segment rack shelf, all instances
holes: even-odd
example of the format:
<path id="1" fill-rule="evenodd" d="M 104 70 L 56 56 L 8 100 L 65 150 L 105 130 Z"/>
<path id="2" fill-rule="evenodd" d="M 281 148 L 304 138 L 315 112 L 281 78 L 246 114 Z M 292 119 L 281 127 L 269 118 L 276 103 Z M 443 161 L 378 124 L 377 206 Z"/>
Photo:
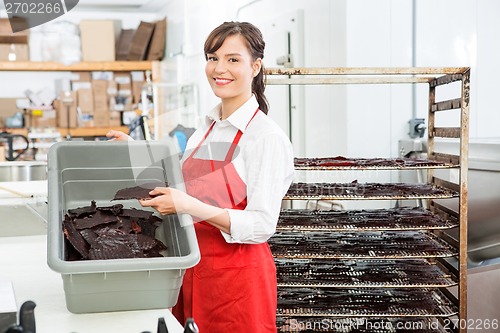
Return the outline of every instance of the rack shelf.
<path id="1" fill-rule="evenodd" d="M 57 62 L 31 62 L 27 61 L 21 62 L 4 62 L 0 62 L 0 70 L 3 71 L 139 71 L 152 70 L 159 63 L 156 61 L 127 61 L 93 62 L 81 62 L 69 65 L 65 65 Z"/>
<path id="2" fill-rule="evenodd" d="M 2 61 L 0 64 L 0 71 L 21 72 L 70 72 L 103 71 L 121 72 L 142 71 L 150 70 L 152 74 L 152 81 L 159 81 L 160 65 L 160 61 L 126 61 L 82 62 L 67 65 L 56 62 L 44 62 L 18 61 L 14 62 Z M 128 132 L 128 126 L 111 126 L 109 127 L 79 127 L 70 129 L 71 136 L 78 137 L 90 137 L 103 136 L 111 129 Z M 27 135 L 28 129 L 20 129 L 8 128 L 9 132 L 17 134 Z M 68 131 L 65 127 L 56 128 L 63 138 L 67 135 Z"/>
<path id="3" fill-rule="evenodd" d="M 284 200 L 347 200 L 426 199 L 430 220 L 425 223 L 410 221 L 401 222 L 391 218 L 381 220 L 380 214 L 393 214 L 392 209 L 378 209 L 367 214 L 366 210 L 324 213 L 312 210 L 307 223 L 307 210 L 289 209 L 283 210 L 277 228 L 278 232 L 269 240 L 278 268 L 278 277 L 285 281 L 278 280 L 278 322 L 286 332 L 286 325 L 303 317 L 351 319 L 362 318 L 367 321 L 377 317 L 394 318 L 408 322 L 417 317 L 426 317 L 436 323 L 444 318 L 458 318 L 457 322 L 467 322 L 467 208 L 468 128 L 470 85 L 470 67 L 442 67 L 438 68 L 271 68 L 266 71 L 268 85 L 380 84 L 427 84 L 429 88 L 428 101 L 428 163 L 421 161 L 412 165 L 393 158 L 380 159 L 383 164 L 376 164 L 378 159 L 296 158 L 296 170 L 322 170 L 328 172 L 375 170 L 427 170 L 427 182 L 416 192 L 411 191 L 415 184 L 397 184 L 396 188 L 408 185 L 408 192 L 389 194 L 395 184 L 359 183 L 294 183 Z M 393 272 L 403 269 L 400 262 L 410 262 L 420 268 L 431 280 L 424 283 L 413 283 L 408 279 L 397 280 L 379 273 L 384 269 Z M 454 82 L 461 83 L 459 97 L 436 102 L 436 88 Z M 460 141 L 459 152 L 455 155 L 438 152 L 435 148 L 435 138 L 454 138 Z M 337 269 L 338 274 L 351 272 L 348 267 L 354 262 L 363 267 L 354 272 L 352 281 L 337 283 L 326 275 L 323 280 L 321 275 L 330 269 Z M 436 127 L 436 115 L 448 110 L 458 110 L 459 125 L 454 127 Z M 382 195 L 371 195 L 363 190 L 365 185 L 384 190 Z M 386 295 L 391 298 L 390 308 L 378 312 L 376 307 L 388 305 L 381 301 Z M 459 208 L 453 209 L 442 204 L 447 200 L 454 200 Z M 452 239 L 446 232 L 458 228 L 458 239 Z M 453 327 L 442 331 L 467 332 L 463 327 Z M 292 279 L 286 282 L 286 272 L 292 265 Z M 439 178 L 446 172 L 450 172 L 450 180 Z M 310 268 L 300 273 L 302 263 Z M 362 274 L 362 281 L 356 279 L 357 274 Z M 395 297 L 399 292 L 403 297 Z M 318 268 L 313 262 L 320 263 Z M 319 273 L 311 277 L 312 272 Z"/>
<path id="4" fill-rule="evenodd" d="M 127 132 L 129 127 L 125 126 L 120 126 L 118 127 L 100 127 L 78 128 L 71 128 L 69 131 L 72 137 L 94 137 L 105 136 L 109 130 L 117 130 Z M 13 134 L 20 134 L 26 136 L 28 135 L 28 129 L 24 128 L 19 129 L 9 129 L 9 132 Z M 60 133 L 61 137 L 66 137 L 68 130 L 65 128 L 57 128 L 57 131 Z"/>

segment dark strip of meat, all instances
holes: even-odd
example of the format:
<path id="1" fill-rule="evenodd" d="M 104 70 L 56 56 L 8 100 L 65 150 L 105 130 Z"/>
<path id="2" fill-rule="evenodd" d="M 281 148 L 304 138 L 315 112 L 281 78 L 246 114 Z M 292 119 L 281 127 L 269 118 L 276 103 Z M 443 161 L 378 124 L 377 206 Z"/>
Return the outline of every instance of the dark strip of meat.
<path id="1" fill-rule="evenodd" d="M 90 246 L 78 231 L 68 215 L 66 215 L 63 224 L 63 231 L 67 238 L 71 244 L 82 256 L 86 260 L 89 256 L 89 252 Z"/>
<path id="2" fill-rule="evenodd" d="M 125 216 L 133 218 L 148 219 L 152 216 L 153 216 L 153 212 L 144 210 L 140 210 L 133 208 L 131 209 L 123 209 L 121 214 L 119 215 L 121 216 Z"/>
<path id="3" fill-rule="evenodd" d="M 120 215 L 122 211 L 123 207 L 123 205 L 121 204 L 115 204 L 115 205 L 104 207 L 97 207 L 97 210 L 102 211 L 108 211 L 114 214 L 115 215 Z"/>
<path id="4" fill-rule="evenodd" d="M 168 187 L 168 183 L 163 183 L 157 182 L 155 183 L 147 183 L 132 187 L 130 187 L 118 190 L 112 200 L 116 200 L 143 199 L 150 199 L 155 197 L 148 193 L 157 187 Z"/>
<path id="5" fill-rule="evenodd" d="M 92 228 L 102 224 L 113 223 L 111 222 L 116 222 L 118 221 L 118 217 L 112 214 L 106 214 L 105 212 L 101 211 L 97 211 L 96 213 L 90 216 L 82 218 L 75 219 L 75 224 L 77 229 L 83 229 Z"/>
<path id="6" fill-rule="evenodd" d="M 68 214 L 73 218 L 78 218 L 90 215 L 95 213 L 96 211 L 96 203 L 93 199 L 90 206 L 87 206 L 74 209 L 70 209 L 68 210 Z"/>

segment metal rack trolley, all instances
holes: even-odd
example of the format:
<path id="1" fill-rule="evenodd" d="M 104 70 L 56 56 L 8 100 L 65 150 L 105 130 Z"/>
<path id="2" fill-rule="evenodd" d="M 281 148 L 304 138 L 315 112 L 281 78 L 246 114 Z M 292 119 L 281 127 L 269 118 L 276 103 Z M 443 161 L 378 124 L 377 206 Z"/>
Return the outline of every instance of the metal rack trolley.
<path id="1" fill-rule="evenodd" d="M 365 317 L 369 319 L 375 317 L 397 317 L 406 320 L 422 315 L 426 318 L 437 318 L 441 324 L 439 330 L 466 332 L 467 312 L 467 191 L 470 67 L 448 68 L 283 68 L 267 69 L 267 85 L 375 84 L 428 84 L 428 143 L 427 158 L 434 164 L 409 167 L 399 164 L 366 167 L 360 166 L 296 166 L 296 169 L 309 170 L 391 169 L 396 170 L 423 168 L 427 170 L 427 185 L 443 189 L 446 195 L 421 195 L 411 196 L 427 199 L 427 213 L 435 219 L 425 224 L 412 225 L 401 223 L 396 225 L 390 220 L 377 219 L 379 224 L 356 225 L 356 212 L 351 212 L 355 217 L 327 216 L 331 220 L 324 223 L 318 223 L 317 216 L 297 216 L 301 212 L 292 210 L 283 210 L 278 225 L 278 233 L 270 241 L 279 271 L 286 273 L 289 268 L 293 273 L 285 283 L 280 283 L 280 273 L 278 279 L 279 289 L 295 287 L 299 293 L 306 293 L 303 309 L 278 309 L 278 317 L 300 315 L 311 316 L 312 320 L 323 317 Z M 337 312 L 322 308 L 321 311 L 314 311 L 314 301 L 307 296 L 307 287 L 321 289 L 310 289 L 308 293 L 321 292 L 323 299 L 342 299 L 337 295 L 330 295 L 332 289 L 321 288 L 347 287 L 353 295 L 352 299 L 370 297 L 362 293 L 372 293 L 378 289 L 355 289 L 361 286 L 379 288 L 390 287 L 402 292 L 409 289 L 425 292 L 444 300 L 434 313 L 415 313 L 400 311 L 394 313 L 367 311 L 362 303 L 343 304 L 349 311 Z M 383 232 L 398 233 L 409 239 L 426 237 L 444 247 L 434 253 L 402 252 L 393 247 L 394 252 L 374 249 L 378 242 L 383 243 Z M 399 197 L 346 195 L 319 191 L 319 193 L 307 192 L 301 195 L 287 194 L 284 200 L 329 199 L 347 200 L 372 199 L 393 199 Z M 314 241 L 315 237 L 331 240 L 336 237 L 350 239 L 365 238 L 361 244 L 367 248 L 367 255 L 350 255 L 347 247 L 330 248 Z M 398 271 L 400 262 L 410 263 L 413 268 L 405 272 L 406 277 L 416 267 L 433 266 L 422 277 L 431 281 L 411 281 L 411 277 L 403 281 L 386 273 Z M 361 268 L 355 268 L 354 274 L 369 279 L 363 283 L 347 283 L 334 280 L 347 270 L 345 258 L 363 263 Z M 436 102 L 436 88 L 454 82 L 461 82 L 460 94 L 457 98 Z M 460 140 L 459 153 L 455 155 L 436 152 L 436 138 L 452 138 Z M 436 115 L 450 110 L 459 110 L 459 127 L 436 127 Z M 458 174 L 457 182 L 437 177 L 438 169 L 455 169 Z M 311 254 L 308 247 L 303 253 L 299 245 L 309 243 L 315 243 Z M 458 227 L 458 237 L 451 236 L 445 230 Z M 442 202 L 454 197 L 456 209 Z M 295 225 L 293 221 L 285 222 L 291 215 L 302 222 Z M 291 232 L 295 232 L 292 246 L 288 243 Z M 319 266 L 311 267 L 312 258 L 320 262 Z M 448 318 L 448 327 L 444 327 L 444 318 Z M 304 279 L 306 270 L 309 275 L 310 280 Z M 331 270 L 332 274 L 325 274 L 325 270 Z M 375 280 L 379 282 L 370 281 L 370 275 Z M 383 266 L 375 266 L 382 261 Z M 333 212 L 323 214 L 341 214 Z M 405 198 L 404 194 L 398 198 Z"/>

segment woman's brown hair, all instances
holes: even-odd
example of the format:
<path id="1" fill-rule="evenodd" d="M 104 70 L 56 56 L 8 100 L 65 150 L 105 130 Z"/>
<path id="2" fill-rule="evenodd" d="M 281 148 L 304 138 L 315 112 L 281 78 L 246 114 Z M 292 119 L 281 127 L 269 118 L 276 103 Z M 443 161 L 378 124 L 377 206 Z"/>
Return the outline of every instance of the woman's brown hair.
<path id="1" fill-rule="evenodd" d="M 264 59 L 264 53 L 265 43 L 261 32 L 257 27 L 250 23 L 246 22 L 224 22 L 210 33 L 204 45 L 204 52 L 206 60 L 208 54 L 214 53 L 220 48 L 227 37 L 233 35 L 238 34 L 242 36 L 246 41 L 247 46 L 251 54 L 254 61 L 259 58 Z M 256 77 L 254 77 L 252 84 L 252 91 L 256 97 L 259 105 L 259 109 L 266 114 L 268 113 L 269 105 L 264 93 L 265 88 L 264 77 L 264 67 L 262 64 L 260 71 Z"/>

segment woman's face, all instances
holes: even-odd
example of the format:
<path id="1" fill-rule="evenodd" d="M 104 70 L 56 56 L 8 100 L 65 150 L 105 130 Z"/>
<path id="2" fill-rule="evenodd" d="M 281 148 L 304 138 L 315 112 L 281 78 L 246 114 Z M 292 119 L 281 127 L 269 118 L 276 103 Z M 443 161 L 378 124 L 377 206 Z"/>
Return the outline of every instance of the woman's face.
<path id="1" fill-rule="evenodd" d="M 215 95 L 223 100 L 234 102 L 244 103 L 252 95 L 252 82 L 255 75 L 260 71 L 261 65 L 261 59 L 253 60 L 242 36 L 236 34 L 227 37 L 221 46 L 215 53 L 207 54 L 207 62 L 205 70 L 208 81 Z"/>

